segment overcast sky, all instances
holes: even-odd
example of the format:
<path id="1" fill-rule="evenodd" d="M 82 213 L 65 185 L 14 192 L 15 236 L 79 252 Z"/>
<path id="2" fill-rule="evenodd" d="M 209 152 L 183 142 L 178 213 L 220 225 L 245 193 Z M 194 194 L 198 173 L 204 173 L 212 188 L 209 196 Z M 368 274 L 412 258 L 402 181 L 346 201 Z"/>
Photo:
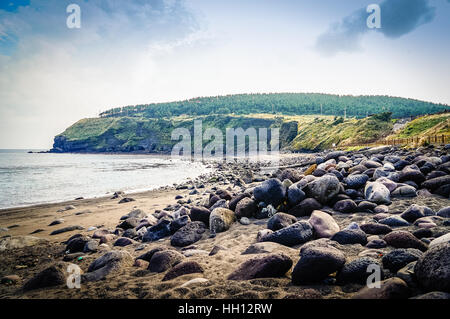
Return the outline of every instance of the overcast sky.
<path id="1" fill-rule="evenodd" d="M 235 93 L 274 92 L 315 92 L 345 94 L 376 94 L 406 97 L 450 104 L 450 0 L 350 0 L 346 1 L 326 0 L 184 0 L 0 0 L 0 148 L 51 148 L 54 136 L 81 118 L 92 117 L 111 107 Z M 381 29 L 368 29 L 366 7 L 373 2 L 381 7 Z M 81 29 L 68 29 L 66 8 L 73 2 L 81 7 Z"/>

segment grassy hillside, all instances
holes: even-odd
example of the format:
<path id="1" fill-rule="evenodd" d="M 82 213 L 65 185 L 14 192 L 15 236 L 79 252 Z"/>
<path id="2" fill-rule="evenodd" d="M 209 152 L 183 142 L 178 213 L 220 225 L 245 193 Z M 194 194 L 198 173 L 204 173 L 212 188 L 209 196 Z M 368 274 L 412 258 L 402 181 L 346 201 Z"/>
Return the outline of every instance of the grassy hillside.
<path id="1" fill-rule="evenodd" d="M 427 116 L 420 117 L 410 122 L 401 130 L 396 134 L 396 138 L 406 138 L 420 136 L 431 135 L 450 134 L 450 115 L 448 112 L 443 114 L 438 114 Z"/>

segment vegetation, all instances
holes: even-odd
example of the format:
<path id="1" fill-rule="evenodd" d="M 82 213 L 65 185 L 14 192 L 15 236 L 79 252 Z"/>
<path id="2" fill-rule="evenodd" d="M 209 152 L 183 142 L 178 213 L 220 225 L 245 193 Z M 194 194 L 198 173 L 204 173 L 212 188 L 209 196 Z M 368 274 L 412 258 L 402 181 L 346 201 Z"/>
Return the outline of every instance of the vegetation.
<path id="1" fill-rule="evenodd" d="M 413 136 L 428 135 L 450 134 L 450 114 L 445 113 L 443 114 L 439 114 L 428 116 L 420 117 L 408 123 L 396 136 L 398 138 L 408 138 Z"/>
<path id="2" fill-rule="evenodd" d="M 244 94 L 196 98 L 188 100 L 166 103 L 157 103 L 113 108 L 100 114 L 101 117 L 114 117 L 127 116 L 151 118 L 168 118 L 182 115 L 199 116 L 219 114 L 226 115 L 232 114 L 239 115 L 245 115 L 258 113 L 292 115 L 308 115 L 315 114 L 363 118 L 369 115 L 385 112 L 391 112 L 393 118 L 399 118 L 434 113 L 450 109 L 449 105 L 426 102 L 417 100 L 386 96 L 361 96 L 321 94 L 313 93 L 275 93 L 273 94 Z"/>

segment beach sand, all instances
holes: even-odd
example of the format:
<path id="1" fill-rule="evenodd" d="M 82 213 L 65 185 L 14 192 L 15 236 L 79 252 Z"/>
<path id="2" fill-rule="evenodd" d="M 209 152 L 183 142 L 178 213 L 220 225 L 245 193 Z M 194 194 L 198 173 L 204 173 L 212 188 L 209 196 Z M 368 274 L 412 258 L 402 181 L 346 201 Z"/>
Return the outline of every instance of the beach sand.
<path id="1" fill-rule="evenodd" d="M 119 199 L 99 198 L 13 209 L 0 211 L 0 227 L 12 227 L 5 235 L 18 236 L 28 236 L 38 228 L 44 231 L 31 235 L 46 241 L 37 245 L 0 252 L 0 277 L 14 274 L 22 278 L 15 286 L 0 285 L 0 298 L 239 298 L 349 298 L 363 286 L 355 284 L 343 286 L 329 285 L 295 286 L 291 284 L 289 271 L 284 278 L 257 279 L 246 281 L 225 280 L 227 276 L 243 262 L 257 255 L 241 255 L 251 244 L 256 243 L 257 231 L 266 228 L 267 219 L 259 220 L 251 218 L 251 224 L 246 226 L 235 222 L 228 231 L 219 234 L 214 238 L 209 238 L 209 231 L 204 232 L 203 239 L 194 244 L 197 253 L 187 259 L 196 261 L 203 267 L 204 273 L 184 275 L 169 281 L 161 281 L 166 273 L 154 274 L 143 268 L 128 265 L 111 274 L 104 280 L 82 284 L 81 289 L 70 289 L 64 286 L 36 290 L 24 293 L 19 289 L 25 281 L 63 257 L 65 245 L 61 243 L 76 233 L 93 235 L 86 230 L 92 226 L 114 230 L 119 223 L 120 217 L 137 208 L 149 213 L 177 202 L 174 196 L 179 195 L 196 200 L 207 198 L 208 193 L 188 196 L 188 190 L 179 190 L 168 188 L 130 195 L 135 201 L 118 205 Z M 390 208 L 391 212 L 401 212 L 413 203 L 424 205 L 436 210 L 450 205 L 450 200 L 438 196 L 394 200 Z M 352 221 L 360 223 L 371 220 L 370 214 L 363 213 L 347 214 L 336 213 L 333 217 L 343 229 Z M 113 249 L 126 250 L 135 258 L 154 247 L 162 245 L 170 247 L 170 237 L 151 243 L 142 251 L 135 250 L 141 243 Z M 106 250 L 101 250 L 95 253 L 86 254 L 81 261 L 73 261 L 85 272 L 92 261 L 104 254 Z M 360 245 L 345 245 L 345 254 L 349 260 L 356 258 L 366 248 Z M 299 258 L 299 245 L 291 248 L 280 245 L 276 252 L 282 252 L 291 257 L 295 265 Z M 72 225 L 83 226 L 84 230 L 77 230 L 53 236 L 49 235 L 53 230 Z M 180 287 L 193 278 L 207 278 L 207 282 Z M 216 244 L 225 248 L 213 256 L 207 255 Z M 48 226 L 53 220 L 63 218 L 65 223 L 55 226 Z M 74 205 L 75 209 L 62 212 L 56 212 L 68 205 Z M 384 248 L 383 252 L 388 252 L 390 248 Z"/>

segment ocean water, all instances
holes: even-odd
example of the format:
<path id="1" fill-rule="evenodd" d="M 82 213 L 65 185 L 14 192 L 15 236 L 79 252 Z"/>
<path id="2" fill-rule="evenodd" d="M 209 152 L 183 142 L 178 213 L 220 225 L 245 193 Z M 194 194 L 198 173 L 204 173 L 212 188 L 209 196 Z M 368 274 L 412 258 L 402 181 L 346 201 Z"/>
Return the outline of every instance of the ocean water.
<path id="1" fill-rule="evenodd" d="M 154 189 L 193 178 L 210 171 L 206 166 L 198 162 L 193 162 L 170 158 L 170 156 L 138 155 L 80 154 L 31 154 L 21 150 L 0 150 L 0 209 L 25 206 L 36 204 L 72 200 L 78 197 L 90 198 L 104 196 L 120 190 L 130 193 Z"/>

